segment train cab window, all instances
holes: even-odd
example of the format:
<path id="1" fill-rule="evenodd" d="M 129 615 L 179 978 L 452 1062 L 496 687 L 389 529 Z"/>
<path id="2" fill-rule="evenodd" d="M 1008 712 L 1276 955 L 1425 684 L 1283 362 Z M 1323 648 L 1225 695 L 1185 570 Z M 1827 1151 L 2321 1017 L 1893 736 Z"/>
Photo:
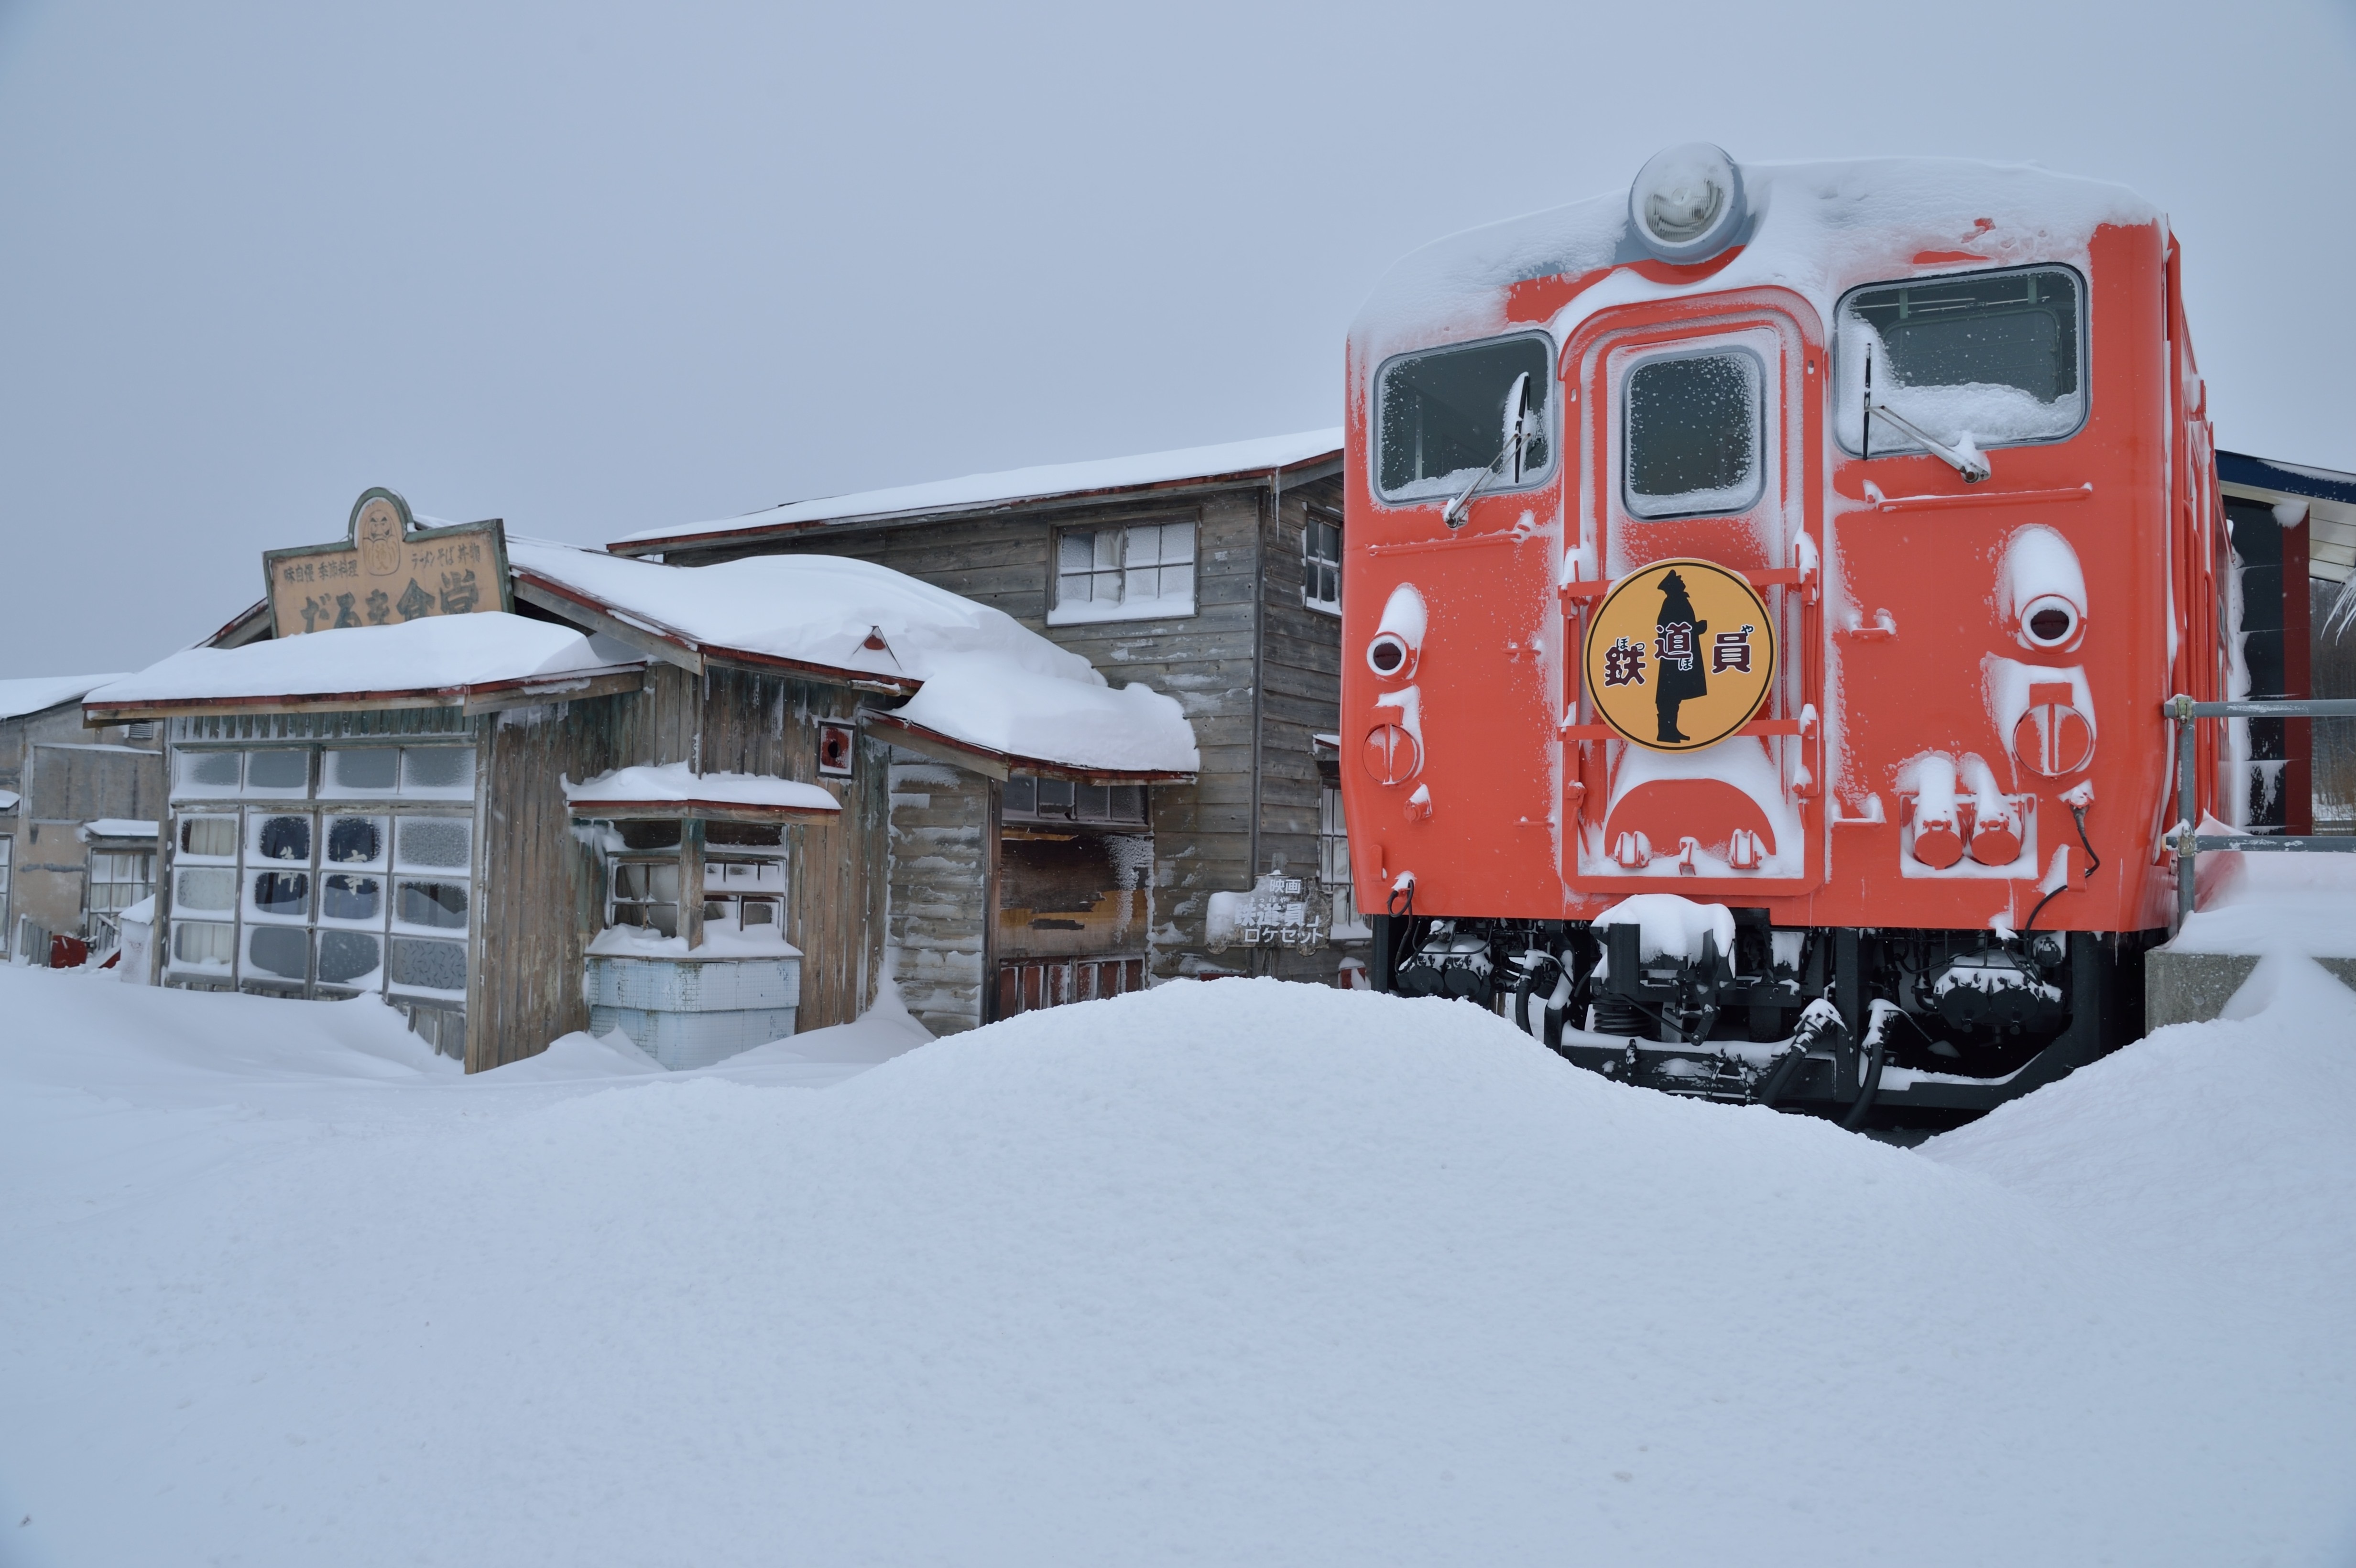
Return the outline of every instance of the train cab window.
<path id="1" fill-rule="evenodd" d="M 1957 443 L 1967 436 L 1981 448 L 2061 440 L 2076 432 L 2086 415 L 2083 288 L 2071 268 L 2051 266 L 1945 276 L 1859 288 L 1846 294 L 1837 314 L 1838 347 L 1835 414 L 1840 443 L 1851 453 L 1920 451 L 1921 444 L 1891 420 L 1869 416 L 1865 406 L 1867 366 L 1870 361 L 1872 400 L 1944 443 Z"/>
<path id="2" fill-rule="evenodd" d="M 1505 427 L 1505 402 L 1518 376 L 1528 375 L 1528 395 L 1538 432 L 1523 454 L 1526 484 L 1550 463 L 1551 344 L 1542 336 L 1523 336 L 1401 357 L 1386 364 L 1378 379 L 1377 456 L 1379 488 L 1387 499 L 1404 501 L 1451 496 L 1502 455 Z"/>
<path id="3" fill-rule="evenodd" d="M 1740 511 L 1754 504 L 1763 489 L 1762 439 L 1763 367 L 1758 357 L 1747 349 L 1719 349 L 1659 356 L 1638 361 L 1627 373 L 1622 388 L 1625 504 L 1634 517 L 1654 518 Z"/>

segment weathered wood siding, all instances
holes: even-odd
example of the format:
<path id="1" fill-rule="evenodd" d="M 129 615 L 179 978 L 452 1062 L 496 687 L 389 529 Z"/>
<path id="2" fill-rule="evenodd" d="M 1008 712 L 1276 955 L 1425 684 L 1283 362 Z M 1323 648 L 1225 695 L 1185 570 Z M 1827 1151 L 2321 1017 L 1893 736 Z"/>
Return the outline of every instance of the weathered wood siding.
<path id="1" fill-rule="evenodd" d="M 833 532 L 758 548 L 766 553 L 826 553 L 872 560 L 992 606 L 1087 658 L 1114 683 L 1142 681 L 1177 699 L 1194 728 L 1203 761 L 1197 785 L 1151 789 L 1151 823 L 1158 856 L 1150 925 L 1156 974 L 1172 974 L 1186 954 L 1200 954 L 1208 892 L 1249 886 L 1256 571 L 1268 494 L 1263 486 L 1231 489 L 1186 498 L 927 523 L 917 527 Z M 1197 523 L 1196 611 L 1192 616 L 1049 626 L 1053 541 L 1058 529 L 1180 519 Z M 757 551 L 741 549 L 694 556 L 697 563 Z"/>
<path id="2" fill-rule="evenodd" d="M 1266 560 L 1262 655 L 1263 689 L 1260 716 L 1259 870 L 1270 869 L 1280 854 L 1288 873 L 1313 880 L 1319 868 L 1318 830 L 1323 784 L 1314 760 L 1313 736 L 1339 731 L 1340 617 L 1304 604 L 1304 534 L 1312 506 L 1338 519 L 1342 510 L 1341 480 L 1335 476 L 1284 492 Z M 1310 950 L 1282 949 L 1261 971 L 1296 979 L 1331 981 L 1343 954 L 1328 947 Z"/>
<path id="3" fill-rule="evenodd" d="M 475 959 L 468 1007 L 466 1065 L 473 1072 L 538 1054 L 553 1040 L 589 1025 L 583 984 L 585 945 L 603 923 L 603 881 L 598 854 L 574 836 L 562 780 L 582 780 L 617 765 L 642 697 L 634 694 L 518 709 L 479 720 L 477 781 L 482 842 Z"/>
<path id="4" fill-rule="evenodd" d="M 21 796 L 15 806 L 0 810 L 0 835 L 13 839 L 12 894 L 0 901 L 0 953 L 13 949 L 16 917 L 26 917 L 51 933 L 83 933 L 89 850 L 76 835 L 80 825 L 100 818 L 159 819 L 164 814 L 166 795 L 161 741 L 131 741 L 124 728 L 85 729 L 78 702 L 0 722 L 0 788 Z"/>
<path id="5" fill-rule="evenodd" d="M 637 707 L 624 761 L 629 763 L 688 763 L 701 772 L 749 772 L 816 784 L 834 794 L 844 808 L 839 823 L 788 827 L 785 937 L 804 954 L 798 1029 L 809 1029 L 853 1020 L 873 998 L 882 966 L 888 888 L 888 747 L 862 737 L 851 778 L 822 778 L 818 772 L 818 724 L 822 719 L 851 722 L 862 699 L 858 690 L 744 670 L 711 668 L 700 677 L 670 665 L 655 665 Z"/>
<path id="6" fill-rule="evenodd" d="M 896 956 L 895 981 L 905 1006 L 936 1036 L 956 1032 L 984 1023 L 985 997 L 991 960 L 990 893 L 997 806 L 995 782 L 973 773 L 901 752 L 891 764 L 889 943 Z"/>

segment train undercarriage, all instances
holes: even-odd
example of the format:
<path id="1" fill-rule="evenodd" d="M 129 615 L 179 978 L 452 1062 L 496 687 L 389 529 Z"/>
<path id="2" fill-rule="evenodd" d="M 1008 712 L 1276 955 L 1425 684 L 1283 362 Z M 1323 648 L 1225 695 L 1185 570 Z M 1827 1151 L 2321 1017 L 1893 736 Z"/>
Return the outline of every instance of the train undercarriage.
<path id="1" fill-rule="evenodd" d="M 1959 1125 L 2087 1063 L 2142 1033 L 2142 956 L 2165 933 L 2054 933 L 1772 927 L 1766 910 L 1733 910 L 1729 951 L 1707 932 L 1694 952 L 1649 951 L 1644 931 L 1635 924 L 1383 916 L 1375 920 L 1375 988 L 1461 999 L 1497 1011 L 1575 1064 L 1619 1081 L 1684 1095 L 1826 1116 L 1852 1128 L 1940 1128 Z"/>

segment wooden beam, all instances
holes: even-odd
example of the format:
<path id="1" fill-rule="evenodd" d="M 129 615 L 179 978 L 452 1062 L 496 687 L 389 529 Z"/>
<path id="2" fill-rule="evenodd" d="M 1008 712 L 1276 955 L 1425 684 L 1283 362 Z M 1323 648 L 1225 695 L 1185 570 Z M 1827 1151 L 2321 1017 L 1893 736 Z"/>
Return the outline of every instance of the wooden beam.
<path id="1" fill-rule="evenodd" d="M 603 667 L 587 670 L 440 688 L 326 693 L 145 700 L 103 705 L 83 704 L 86 725 L 115 724 L 129 720 L 189 716 L 328 712 L 455 708 L 469 715 L 540 703 L 636 691 L 645 685 L 644 667 Z"/>
<path id="2" fill-rule="evenodd" d="M 589 801 L 572 803 L 570 812 L 576 821 L 721 821 L 756 824 L 772 824 L 801 821 L 831 822 L 841 820 L 841 808 L 756 805 L 734 802 L 665 801 Z"/>

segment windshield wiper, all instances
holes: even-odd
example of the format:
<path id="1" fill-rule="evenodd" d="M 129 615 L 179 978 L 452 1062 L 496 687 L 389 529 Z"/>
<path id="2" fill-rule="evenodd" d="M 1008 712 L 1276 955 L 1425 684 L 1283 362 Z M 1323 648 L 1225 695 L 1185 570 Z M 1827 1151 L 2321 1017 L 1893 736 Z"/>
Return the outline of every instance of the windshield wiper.
<path id="1" fill-rule="evenodd" d="M 1530 412 L 1527 404 L 1529 373 L 1524 372 L 1516 377 L 1505 400 L 1501 450 L 1498 456 L 1478 473 L 1443 512 L 1443 522 L 1451 529 L 1462 527 L 1471 499 L 1494 477 L 1499 476 L 1510 458 L 1512 481 L 1518 482 L 1524 475 L 1524 451 L 1529 436 Z"/>
<path id="2" fill-rule="evenodd" d="M 1869 404 L 1870 411 L 1891 423 L 1956 470 L 1966 484 L 1976 484 L 1990 477 L 1993 472 L 1985 456 L 1975 450 L 1968 453 L 1941 442 L 1890 409 L 1886 402 L 1874 401 Z"/>
<path id="3" fill-rule="evenodd" d="M 1872 356 L 1869 347 L 1865 357 L 1862 421 L 1862 456 L 1870 459 L 1871 418 L 1878 413 L 1956 470 L 1966 484 L 1976 484 L 1991 477 L 1992 470 L 1984 455 L 1975 450 L 1967 453 L 1939 441 L 1890 408 L 1888 403 L 1875 400 L 1872 394 Z"/>

